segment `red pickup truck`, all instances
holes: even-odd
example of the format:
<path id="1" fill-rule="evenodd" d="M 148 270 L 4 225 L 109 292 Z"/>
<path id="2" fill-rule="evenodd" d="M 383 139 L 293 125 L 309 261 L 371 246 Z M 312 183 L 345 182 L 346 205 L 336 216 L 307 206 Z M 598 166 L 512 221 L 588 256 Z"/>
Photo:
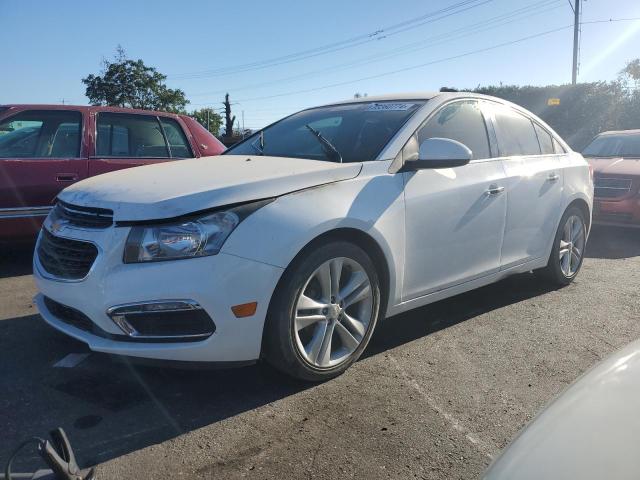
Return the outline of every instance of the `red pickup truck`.
<path id="1" fill-rule="evenodd" d="M 185 115 L 113 107 L 45 105 L 1 105 L 0 110 L 0 241 L 33 238 L 55 201 L 56 195 L 63 189 L 74 182 L 110 171 L 153 163 L 188 158 L 217 155 L 224 151 L 225 146 L 195 120 Z"/>

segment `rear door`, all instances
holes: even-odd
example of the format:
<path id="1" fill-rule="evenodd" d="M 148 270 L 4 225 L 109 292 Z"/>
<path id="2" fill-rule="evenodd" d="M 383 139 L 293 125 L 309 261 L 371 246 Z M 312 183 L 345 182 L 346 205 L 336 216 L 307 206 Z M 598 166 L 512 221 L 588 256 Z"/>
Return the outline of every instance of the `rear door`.
<path id="1" fill-rule="evenodd" d="M 523 113 L 511 107 L 492 103 L 493 119 L 495 124 L 499 147 L 507 179 L 507 201 L 508 205 L 505 232 L 501 258 L 501 268 L 506 268 L 545 256 L 550 241 L 554 236 L 560 213 L 563 185 L 562 154 L 555 153 L 552 136 L 545 129 Z"/>
<path id="2" fill-rule="evenodd" d="M 154 115 L 105 112 L 99 112 L 95 115 L 96 135 L 95 147 L 89 163 L 89 175 L 91 176 L 115 170 L 184 158 L 193 157 L 192 149 L 180 123 L 172 118 Z"/>
<path id="3" fill-rule="evenodd" d="M 53 205 L 56 195 L 67 186 L 87 176 L 87 151 L 83 137 L 83 115 L 79 110 L 24 110 L 0 120 L 0 185 L 0 236 L 5 239 L 31 236 L 37 231 L 43 219 Z"/>

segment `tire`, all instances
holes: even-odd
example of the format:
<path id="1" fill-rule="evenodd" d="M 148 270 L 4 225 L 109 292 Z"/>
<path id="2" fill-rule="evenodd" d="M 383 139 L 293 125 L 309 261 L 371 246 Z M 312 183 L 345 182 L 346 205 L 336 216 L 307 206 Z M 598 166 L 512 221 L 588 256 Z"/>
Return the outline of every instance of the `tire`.
<path id="1" fill-rule="evenodd" d="M 557 231 L 555 236 L 553 245 L 547 266 L 534 272 L 544 279 L 554 284 L 561 286 L 565 286 L 572 282 L 579 272 L 584 258 L 584 252 L 586 245 L 586 219 L 582 210 L 576 206 L 572 206 L 567 209 L 562 217 Z M 561 248 L 564 253 L 561 258 Z M 570 244 L 566 239 L 571 239 Z"/>
<path id="2" fill-rule="evenodd" d="M 365 251 L 351 243 L 343 241 L 332 241 L 301 253 L 286 270 L 274 293 L 265 325 L 263 355 L 267 362 L 279 370 L 298 379 L 308 381 L 323 381 L 340 375 L 359 358 L 366 347 L 374 330 L 379 316 L 381 299 L 379 278 L 373 263 Z"/>

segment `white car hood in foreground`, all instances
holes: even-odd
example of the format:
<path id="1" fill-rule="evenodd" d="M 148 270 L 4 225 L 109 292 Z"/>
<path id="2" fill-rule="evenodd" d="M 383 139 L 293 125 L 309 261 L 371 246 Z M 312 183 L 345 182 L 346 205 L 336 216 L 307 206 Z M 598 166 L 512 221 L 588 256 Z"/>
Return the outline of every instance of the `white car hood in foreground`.
<path id="1" fill-rule="evenodd" d="M 58 199 L 73 205 L 113 209 L 115 221 L 137 221 L 170 218 L 220 206 L 278 196 L 302 189 L 352 178 L 358 175 L 362 165 L 355 163 L 344 164 L 322 161 L 276 157 L 236 155 L 219 156 L 169 162 L 116 171 L 84 180 L 69 187 L 59 194 Z"/>
<path id="2" fill-rule="evenodd" d="M 485 479 L 497 480 L 556 479 L 596 480 L 607 479 L 640 479 L 640 341 L 635 341 L 598 364 L 572 385 L 533 420 L 512 443 L 486 473 Z"/>

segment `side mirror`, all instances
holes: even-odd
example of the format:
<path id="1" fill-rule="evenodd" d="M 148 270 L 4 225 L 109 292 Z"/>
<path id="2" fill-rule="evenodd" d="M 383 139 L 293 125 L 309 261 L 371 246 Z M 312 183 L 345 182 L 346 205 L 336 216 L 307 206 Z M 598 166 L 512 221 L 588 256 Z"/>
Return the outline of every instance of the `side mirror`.
<path id="1" fill-rule="evenodd" d="M 419 145 L 418 159 L 406 161 L 401 171 L 409 171 L 423 169 L 452 168 L 465 165 L 469 163 L 472 157 L 472 151 L 465 145 L 458 141 L 446 138 L 428 138 Z"/>

